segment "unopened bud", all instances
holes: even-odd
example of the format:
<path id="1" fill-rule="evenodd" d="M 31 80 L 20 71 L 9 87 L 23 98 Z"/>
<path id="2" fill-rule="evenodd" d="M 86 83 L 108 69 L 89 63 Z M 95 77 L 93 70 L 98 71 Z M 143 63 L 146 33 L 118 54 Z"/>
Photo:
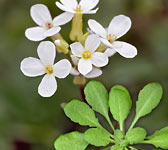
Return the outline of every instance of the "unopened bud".
<path id="1" fill-rule="evenodd" d="M 86 78 L 84 76 L 80 75 L 79 76 L 75 76 L 73 82 L 75 85 L 85 85 L 86 83 Z"/>
<path id="2" fill-rule="evenodd" d="M 58 50 L 64 53 L 65 54 L 67 54 L 69 51 L 69 45 L 66 41 L 62 40 L 55 40 L 55 42 L 54 42 L 57 48 L 57 50 Z"/>

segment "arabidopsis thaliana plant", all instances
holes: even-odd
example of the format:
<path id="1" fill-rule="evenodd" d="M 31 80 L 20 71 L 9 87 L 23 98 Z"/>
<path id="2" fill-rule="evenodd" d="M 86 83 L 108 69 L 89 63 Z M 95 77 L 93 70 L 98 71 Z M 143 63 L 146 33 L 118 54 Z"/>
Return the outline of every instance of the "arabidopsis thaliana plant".
<path id="1" fill-rule="evenodd" d="M 70 74 L 75 75 L 73 76 L 77 76 L 81 74 L 80 73 L 78 70 L 78 66 L 79 60 L 76 56 L 72 55 L 71 54 L 72 61 L 74 65 L 74 67 L 72 67 Z M 100 76 L 101 74 L 102 76 L 102 70 L 101 70 L 97 68 L 93 67 L 93 69 L 91 70 L 92 71 L 87 74 L 83 76 L 86 78 L 95 78 Z"/>
<path id="2" fill-rule="evenodd" d="M 81 0 L 78 4 L 77 0 L 60 0 L 60 2 L 56 2 L 57 8 L 58 6 L 61 10 L 72 13 L 73 14 L 79 13 L 82 14 L 95 14 L 97 12 L 98 8 L 94 10 L 91 9 L 95 8 L 99 1 L 100 0 Z"/>
<path id="3" fill-rule="evenodd" d="M 49 41 L 44 41 L 46 42 L 41 42 L 39 46 L 38 47 L 37 52 L 40 59 L 35 58 L 31 57 L 25 58 L 21 63 L 21 70 L 24 74 L 25 75 L 30 77 L 34 77 L 42 75 L 44 75 L 44 76 L 38 88 L 38 92 L 41 96 L 45 97 L 49 97 L 53 95 L 56 92 L 57 88 L 57 83 L 55 77 L 62 78 L 63 78 L 67 77 L 71 70 L 71 65 L 69 61 L 65 59 L 62 60 L 54 64 L 54 61 L 56 56 L 56 52 L 55 47 L 53 43 Z"/>
<path id="4" fill-rule="evenodd" d="M 73 16 L 72 14 L 67 12 L 63 13 L 60 15 L 56 17 L 52 20 L 51 14 L 50 13 L 48 9 L 45 5 L 41 4 L 36 4 L 31 7 L 31 16 L 34 21 L 38 26 L 36 27 L 28 28 L 25 32 L 25 36 L 30 40 L 35 41 L 39 41 L 43 40 L 47 37 L 50 37 L 56 34 L 61 30 L 60 25 L 63 25 L 67 23 L 71 20 Z"/>
<path id="5" fill-rule="evenodd" d="M 137 48 L 132 45 L 125 42 L 117 41 L 115 41 L 127 33 L 131 27 L 131 21 L 129 17 L 123 15 L 119 15 L 119 16 L 114 17 L 110 23 L 107 29 L 106 29 L 100 24 L 96 21 L 94 20 L 90 20 L 89 19 L 88 24 L 91 30 L 99 36 L 101 41 L 109 48 L 104 52 L 109 56 L 110 56 L 114 55 L 117 52 L 122 56 L 126 58 L 132 58 L 136 56 L 137 54 Z"/>
<path id="6" fill-rule="evenodd" d="M 89 35 L 85 42 L 85 47 L 83 47 L 81 43 L 77 42 L 74 43 L 70 45 L 72 52 L 73 55 L 79 58 L 78 69 L 81 74 L 85 76 L 87 74 L 92 71 L 93 67 L 93 65 L 97 67 L 102 67 L 108 64 L 108 58 L 106 54 L 100 52 L 96 52 L 96 50 L 99 46 L 100 44 L 100 40 L 98 36 L 96 35 Z"/>

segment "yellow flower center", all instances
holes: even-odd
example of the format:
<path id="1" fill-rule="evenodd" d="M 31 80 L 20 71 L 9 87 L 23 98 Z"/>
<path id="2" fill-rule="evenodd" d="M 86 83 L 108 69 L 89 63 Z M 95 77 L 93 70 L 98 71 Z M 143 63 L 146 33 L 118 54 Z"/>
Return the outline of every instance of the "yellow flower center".
<path id="1" fill-rule="evenodd" d="M 112 43 L 118 38 L 114 35 L 109 34 L 107 37 L 107 40 L 111 43 Z"/>
<path id="2" fill-rule="evenodd" d="M 82 54 L 82 58 L 85 59 L 90 59 L 92 55 L 91 51 L 89 50 L 85 50 Z"/>
<path id="3" fill-rule="evenodd" d="M 52 73 L 53 75 L 54 70 L 52 65 L 48 65 L 45 69 L 45 71 L 46 73 L 51 75 Z"/>
<path id="4" fill-rule="evenodd" d="M 46 27 L 49 29 L 53 27 L 53 24 L 50 22 L 46 22 Z"/>
<path id="5" fill-rule="evenodd" d="M 78 5 L 74 10 L 76 13 L 80 13 L 84 10 L 82 10 L 80 5 Z"/>

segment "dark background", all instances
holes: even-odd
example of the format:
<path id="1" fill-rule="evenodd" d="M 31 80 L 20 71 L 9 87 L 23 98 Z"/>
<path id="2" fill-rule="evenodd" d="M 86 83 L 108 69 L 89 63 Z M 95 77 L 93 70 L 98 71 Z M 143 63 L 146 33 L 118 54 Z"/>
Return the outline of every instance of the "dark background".
<path id="1" fill-rule="evenodd" d="M 36 25 L 35 24 L 30 17 L 30 7 L 34 4 L 39 3 L 46 4 L 49 8 L 54 18 L 57 15 L 62 12 L 55 6 L 55 0 L 0 0 L 0 150 L 53 150 L 53 144 L 55 139 L 61 134 L 70 131 L 74 126 L 65 116 L 61 107 L 60 106 L 61 103 L 67 102 L 75 98 L 81 99 L 79 87 L 74 85 L 73 84 L 73 75 L 63 80 L 58 80 L 58 89 L 55 95 L 50 98 L 43 98 L 38 95 L 37 90 L 41 77 L 35 78 L 29 78 L 23 75 L 20 69 L 20 63 L 23 58 L 31 56 L 37 57 L 36 50 L 39 42 L 32 42 L 25 38 L 24 33 L 25 29 Z M 122 57 L 117 54 L 110 58 L 110 62 L 108 66 L 103 69 L 104 73 L 98 80 L 102 81 L 109 90 L 113 85 L 120 84 L 126 86 L 130 91 L 135 104 L 138 92 L 144 85 L 150 82 L 160 82 L 164 88 L 164 95 L 161 103 L 158 108 L 149 115 L 139 121 L 138 125 L 146 128 L 149 134 L 155 130 L 165 126 L 168 124 L 168 44 L 168 0 L 100 0 L 98 13 L 95 15 L 84 15 L 85 26 L 87 25 L 87 21 L 89 18 L 93 18 L 102 23 L 102 25 L 107 26 L 111 19 L 116 15 L 122 14 L 130 16 L 133 22 L 132 28 L 128 34 L 121 39 L 136 46 L 138 50 L 138 56 L 133 59 L 127 59 Z M 61 33 L 66 37 L 64 38 L 68 40 L 68 34 L 72 23 L 70 23 L 62 27 Z M 127 121 L 127 124 L 129 124 L 133 116 L 131 115 Z M 56 60 L 57 61 L 64 56 L 60 55 Z M 138 146 L 143 148 L 143 145 Z M 149 147 L 145 149 L 151 149 Z"/>

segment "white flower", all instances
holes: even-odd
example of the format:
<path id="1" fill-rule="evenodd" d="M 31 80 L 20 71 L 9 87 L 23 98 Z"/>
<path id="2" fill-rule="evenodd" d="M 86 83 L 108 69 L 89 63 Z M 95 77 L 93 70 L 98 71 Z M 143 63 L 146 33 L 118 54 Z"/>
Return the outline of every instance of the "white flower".
<path id="1" fill-rule="evenodd" d="M 81 74 L 85 76 L 87 74 L 92 71 L 93 67 L 93 65 L 97 67 L 102 67 L 108 64 L 108 58 L 106 54 L 99 52 L 95 52 L 97 48 L 98 48 L 100 44 L 100 40 L 98 36 L 96 35 L 89 35 L 85 42 L 85 48 L 80 44 L 82 43 L 76 42 L 70 45 L 72 52 L 72 54 L 79 58 L 78 69 Z"/>
<path id="2" fill-rule="evenodd" d="M 73 14 L 77 13 L 84 14 L 95 14 L 97 12 L 98 8 L 94 10 L 92 10 L 95 6 L 96 8 L 97 3 L 98 5 L 99 0 L 81 0 L 79 4 L 78 4 L 77 0 L 60 0 L 61 3 L 57 2 L 56 1 L 57 8 L 58 6 L 61 10 L 72 13 Z"/>
<path id="3" fill-rule="evenodd" d="M 72 55 L 71 54 L 72 61 L 74 65 L 74 67 L 72 67 L 70 74 L 75 75 L 73 76 L 77 76 L 81 74 L 80 73 L 78 70 L 78 66 L 79 60 L 76 56 Z M 93 69 L 91 70 L 92 71 L 83 76 L 86 78 L 95 78 L 100 76 L 101 74 L 102 76 L 102 70 L 101 70 L 97 68 L 93 67 Z"/>
<path id="4" fill-rule="evenodd" d="M 70 73 L 71 69 L 71 65 L 69 61 L 65 59 L 60 61 L 55 64 L 54 63 L 55 58 L 56 56 L 56 52 L 55 47 L 53 43 L 49 41 L 44 41 L 46 42 L 41 42 L 39 46 L 38 47 L 37 52 L 40 59 L 34 58 L 33 57 L 25 58 L 21 63 L 21 70 L 24 74 L 25 75 L 30 77 L 34 77 L 46 74 L 45 75 L 42 80 L 38 88 L 38 92 L 41 96 L 45 97 L 49 97 L 53 95 L 56 92 L 57 88 L 57 83 L 55 77 L 61 78 L 65 78 Z"/>
<path id="5" fill-rule="evenodd" d="M 133 45 L 123 42 L 119 41 L 115 41 L 127 33 L 131 27 L 131 22 L 130 18 L 123 15 L 119 15 L 119 16 L 114 17 L 110 23 L 108 28 L 106 30 L 104 27 L 94 20 L 90 20 L 89 19 L 88 24 L 91 30 L 99 36 L 101 40 L 108 48 L 105 53 L 109 56 L 111 56 L 115 54 L 117 52 L 122 56 L 126 58 L 132 58 L 136 56 L 137 54 L 137 50 Z"/>
<path id="6" fill-rule="evenodd" d="M 29 28 L 25 31 L 25 35 L 29 40 L 36 41 L 40 41 L 46 38 L 46 37 L 50 37 L 56 34 L 61 30 L 60 25 L 64 25 L 65 24 L 71 20 L 73 16 L 72 14 L 67 12 L 63 13 L 60 15 L 56 17 L 52 20 L 51 14 L 50 13 L 48 9 L 45 5 L 40 4 L 36 4 L 31 7 L 31 16 L 34 21 L 38 26 L 36 27 Z"/>

